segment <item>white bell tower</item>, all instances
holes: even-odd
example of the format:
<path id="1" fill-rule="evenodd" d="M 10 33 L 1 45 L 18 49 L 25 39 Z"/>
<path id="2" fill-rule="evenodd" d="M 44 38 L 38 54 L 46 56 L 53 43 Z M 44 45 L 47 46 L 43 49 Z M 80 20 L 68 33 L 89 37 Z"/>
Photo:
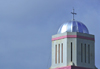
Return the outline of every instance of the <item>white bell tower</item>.
<path id="1" fill-rule="evenodd" d="M 73 20 L 70 21 L 65 23 L 62 25 L 61 26 L 59 29 L 57 34 L 52 36 L 52 63 L 50 69 L 98 69 L 95 66 L 95 39 L 94 35 L 90 34 L 89 33 L 89 32 L 86 26 L 81 22 L 75 20 L 74 18 L 74 14 L 75 14 L 77 13 L 74 13 L 74 9 L 73 8 L 73 12 L 70 12 L 73 14 Z"/>
<path id="2" fill-rule="evenodd" d="M 86 69 L 91 68 L 91 69 L 95 69 L 95 52 L 94 48 L 95 50 L 95 44 L 94 46 L 95 41 L 94 39 L 94 35 L 87 34 L 83 33 L 73 32 L 67 32 L 63 33 L 55 35 L 52 36 L 52 62 L 51 69 L 56 69 L 60 68 L 63 69 L 63 67 L 68 68 L 66 67 L 71 66 L 78 67 L 78 69 L 81 69 L 80 67 L 82 67 L 82 69 Z"/>

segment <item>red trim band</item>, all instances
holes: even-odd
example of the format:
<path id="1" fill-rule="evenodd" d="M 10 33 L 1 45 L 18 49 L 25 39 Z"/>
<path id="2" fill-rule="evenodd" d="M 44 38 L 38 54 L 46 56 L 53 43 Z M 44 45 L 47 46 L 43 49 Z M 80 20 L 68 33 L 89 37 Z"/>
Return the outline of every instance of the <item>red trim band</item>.
<path id="1" fill-rule="evenodd" d="M 75 35 L 64 35 L 66 36 L 55 37 L 57 38 L 52 38 L 52 41 L 61 39 L 68 38 L 78 38 L 90 40 L 95 41 L 94 38 L 87 37 L 83 36 Z"/>
<path id="2" fill-rule="evenodd" d="M 91 68 L 82 67 L 74 66 L 67 66 L 63 67 L 53 68 L 50 69 L 93 69 Z"/>

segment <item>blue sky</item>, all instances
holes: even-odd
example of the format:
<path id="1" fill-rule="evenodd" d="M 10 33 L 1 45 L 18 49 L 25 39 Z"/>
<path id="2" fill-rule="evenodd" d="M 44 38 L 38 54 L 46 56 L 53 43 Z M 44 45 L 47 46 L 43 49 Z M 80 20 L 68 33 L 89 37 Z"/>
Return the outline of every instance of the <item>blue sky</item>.
<path id="1" fill-rule="evenodd" d="M 58 30 L 61 24 L 68 21 L 72 19 L 72 17 L 71 12 L 74 6 L 75 10 L 75 11 L 77 14 L 75 17 L 75 19 L 84 23 L 87 27 L 90 33 L 95 35 L 95 63 L 98 68 L 99 69 L 100 67 L 100 54 L 99 50 L 100 48 L 99 44 L 100 38 L 99 39 L 100 31 L 99 33 L 100 27 L 100 7 L 99 9 L 100 4 L 100 0 L 0 0 L 0 69 L 47 69 L 50 67 L 51 63 L 51 36 L 57 33 Z"/>

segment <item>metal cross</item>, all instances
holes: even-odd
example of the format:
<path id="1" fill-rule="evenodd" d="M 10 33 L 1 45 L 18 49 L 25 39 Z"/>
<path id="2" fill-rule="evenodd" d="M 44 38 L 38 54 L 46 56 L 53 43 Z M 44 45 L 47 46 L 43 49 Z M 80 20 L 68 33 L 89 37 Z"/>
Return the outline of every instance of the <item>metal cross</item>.
<path id="1" fill-rule="evenodd" d="M 74 8 L 72 13 L 71 11 L 71 14 L 73 14 L 73 20 L 75 20 L 74 17 L 74 15 L 78 14 L 74 12 Z"/>

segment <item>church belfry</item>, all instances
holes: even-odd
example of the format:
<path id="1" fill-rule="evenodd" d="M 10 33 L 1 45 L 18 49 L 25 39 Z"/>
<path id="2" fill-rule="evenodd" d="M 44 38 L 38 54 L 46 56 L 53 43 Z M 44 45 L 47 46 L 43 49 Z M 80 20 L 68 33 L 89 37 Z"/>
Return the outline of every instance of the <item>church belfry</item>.
<path id="1" fill-rule="evenodd" d="M 94 35 L 90 34 L 89 33 L 88 29 L 87 28 L 82 22 L 78 21 L 75 20 L 73 16 L 73 20 L 70 21 L 65 23 L 62 25 L 61 26 L 59 29 L 57 34 L 52 36 L 52 56 L 51 60 L 52 60 L 50 69 L 98 69 L 95 66 L 95 39 Z M 74 13 L 74 10 L 72 13 L 73 15 L 77 13 Z"/>

